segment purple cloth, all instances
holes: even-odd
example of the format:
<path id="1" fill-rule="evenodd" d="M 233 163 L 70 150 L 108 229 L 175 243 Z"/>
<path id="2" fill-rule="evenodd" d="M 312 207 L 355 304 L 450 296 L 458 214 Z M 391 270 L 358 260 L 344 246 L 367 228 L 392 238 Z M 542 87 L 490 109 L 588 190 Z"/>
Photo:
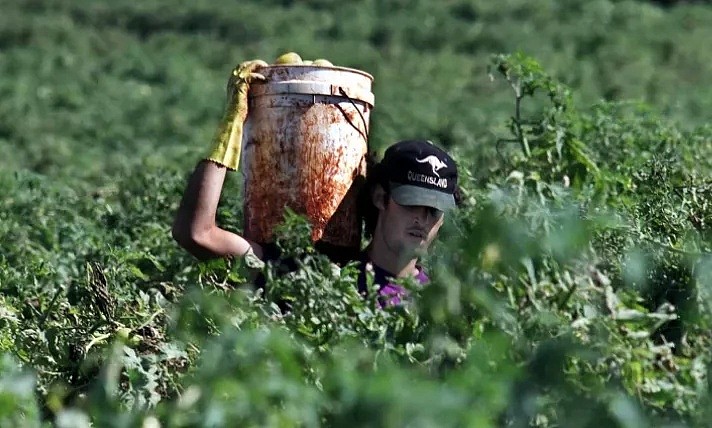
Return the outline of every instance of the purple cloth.
<path id="1" fill-rule="evenodd" d="M 371 266 L 373 270 L 374 281 L 379 287 L 379 299 L 381 307 L 397 305 L 407 298 L 408 292 L 405 288 L 397 284 L 390 282 L 389 279 L 396 277 L 393 274 L 367 261 L 362 259 L 360 267 L 360 272 L 358 282 L 359 290 L 364 296 L 367 292 L 367 266 Z M 417 266 L 418 272 L 414 279 L 421 285 L 426 285 L 430 280 L 422 267 Z"/>

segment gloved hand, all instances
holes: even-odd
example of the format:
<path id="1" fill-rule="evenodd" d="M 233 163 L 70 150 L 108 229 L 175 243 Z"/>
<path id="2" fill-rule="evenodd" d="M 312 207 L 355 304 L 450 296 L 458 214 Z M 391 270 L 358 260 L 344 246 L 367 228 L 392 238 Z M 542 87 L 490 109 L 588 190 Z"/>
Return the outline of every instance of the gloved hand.
<path id="1" fill-rule="evenodd" d="M 264 81 L 265 77 L 261 74 L 255 72 L 256 68 L 269 66 L 266 62 L 261 60 L 250 60 L 242 63 L 234 69 L 228 82 L 228 100 L 227 107 L 212 143 L 212 149 L 206 159 L 233 170 L 237 170 L 240 158 L 243 125 L 248 113 L 248 93 L 250 84 L 255 81 Z"/>

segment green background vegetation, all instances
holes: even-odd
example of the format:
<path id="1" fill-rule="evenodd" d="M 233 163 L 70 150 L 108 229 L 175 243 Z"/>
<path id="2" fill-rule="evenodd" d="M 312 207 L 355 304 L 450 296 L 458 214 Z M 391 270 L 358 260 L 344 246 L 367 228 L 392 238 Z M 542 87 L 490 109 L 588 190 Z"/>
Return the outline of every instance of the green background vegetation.
<path id="1" fill-rule="evenodd" d="M 3 4 L 0 26 L 0 414 L 0 425 L 139 426 L 158 420 L 163 426 L 622 426 L 707 426 L 712 419 L 709 380 L 712 289 L 712 129 L 708 124 L 712 103 L 712 6 L 701 1 L 665 7 L 642 1 L 469 0 L 249 1 L 11 0 Z M 375 76 L 371 146 L 380 150 L 399 138 L 426 137 L 451 149 L 460 163 L 468 206 L 452 217 L 427 263 L 434 283 L 416 294 L 414 306 L 383 311 L 354 293 L 354 269 L 336 270 L 309 249 L 307 225 L 290 217 L 280 235 L 304 263 L 299 272 L 269 279 L 269 296 L 255 295 L 245 283 L 243 267 L 222 262 L 198 264 L 170 240 L 170 225 L 189 171 L 206 151 L 224 105 L 226 77 L 237 63 L 252 58 L 271 60 L 287 50 L 368 71 Z M 221 224 L 239 230 L 241 211 L 237 173 L 230 176 L 219 212 Z M 270 301 L 293 299 L 294 313 L 280 318 Z"/>

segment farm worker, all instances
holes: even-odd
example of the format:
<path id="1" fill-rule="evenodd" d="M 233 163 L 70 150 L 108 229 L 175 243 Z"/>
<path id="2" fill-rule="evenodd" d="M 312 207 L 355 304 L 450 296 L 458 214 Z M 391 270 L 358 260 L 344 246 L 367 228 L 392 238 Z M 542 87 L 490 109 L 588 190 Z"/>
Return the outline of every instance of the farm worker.
<path id="1" fill-rule="evenodd" d="M 398 142 L 387 149 L 381 162 L 373 165 L 368 173 L 367 183 L 360 198 L 365 219 L 366 235 L 372 240 L 359 258 L 361 269 L 359 288 L 365 292 L 366 284 L 366 271 L 372 270 L 384 303 L 397 304 L 406 292 L 401 287 L 389 282 L 389 278 L 413 277 L 422 284 L 428 281 L 427 275 L 418 264 L 418 255 L 425 251 L 436 237 L 447 212 L 459 204 L 456 163 L 447 153 L 430 142 L 422 139 Z M 259 60 L 244 62 L 234 70 L 228 84 L 228 105 L 210 152 L 195 168 L 190 178 L 174 221 L 172 232 L 174 239 L 189 252 L 199 259 L 254 256 L 262 260 L 274 259 L 275 255 L 271 246 L 253 241 L 217 225 L 215 220 L 217 208 L 227 170 L 236 170 L 239 162 L 243 123 L 247 116 L 247 94 L 251 82 L 265 78 L 254 70 L 268 64 Z"/>
<path id="2" fill-rule="evenodd" d="M 388 304 L 398 304 L 405 293 L 403 288 L 388 281 L 389 277 L 398 278 L 412 276 L 421 284 L 427 283 L 428 278 L 423 269 L 417 262 L 419 255 L 425 252 L 436 237 L 443 223 L 445 214 L 461 203 L 457 182 L 458 175 L 456 163 L 447 153 L 429 141 L 419 140 L 408 140 L 395 143 L 387 149 L 382 160 L 369 170 L 361 202 L 364 213 L 366 238 L 371 238 L 360 259 L 362 268 L 359 278 L 359 291 L 366 292 L 366 270 L 373 270 L 375 283 L 380 286 L 380 293 Z"/>

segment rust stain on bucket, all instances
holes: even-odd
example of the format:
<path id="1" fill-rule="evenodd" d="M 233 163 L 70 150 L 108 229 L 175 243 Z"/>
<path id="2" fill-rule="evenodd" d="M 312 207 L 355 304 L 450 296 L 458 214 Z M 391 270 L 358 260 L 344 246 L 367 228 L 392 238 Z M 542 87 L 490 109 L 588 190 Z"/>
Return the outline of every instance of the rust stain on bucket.
<path id="1" fill-rule="evenodd" d="M 306 216 L 312 225 L 312 239 L 338 247 L 359 248 L 361 234 L 357 205 L 357 197 L 365 175 L 365 157 L 367 149 L 368 122 L 372 105 L 358 98 L 333 94 L 334 88 L 344 88 L 344 93 L 372 100 L 370 92 L 371 77 L 363 73 L 340 68 L 304 67 L 282 67 L 263 68 L 269 83 L 254 86 L 256 90 L 250 93 L 250 112 L 245 126 L 243 152 L 245 233 L 248 238 L 262 243 L 273 242 L 273 227 L 282 222 L 285 207 Z"/>

